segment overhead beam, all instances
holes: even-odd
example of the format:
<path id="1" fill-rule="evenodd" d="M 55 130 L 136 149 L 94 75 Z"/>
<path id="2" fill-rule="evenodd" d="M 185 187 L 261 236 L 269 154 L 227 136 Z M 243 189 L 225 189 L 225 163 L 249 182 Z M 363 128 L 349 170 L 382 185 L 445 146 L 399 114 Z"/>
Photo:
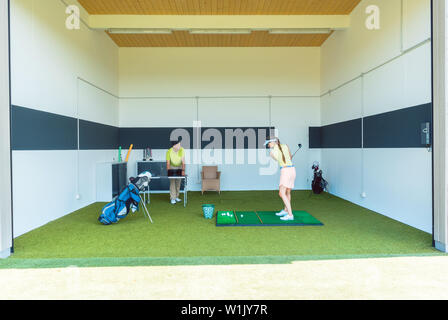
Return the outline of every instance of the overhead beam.
<path id="1" fill-rule="evenodd" d="M 245 15 L 151 15 L 89 15 L 89 26 L 93 29 L 165 29 L 178 30 L 201 29 L 247 29 L 258 30 L 281 29 L 329 29 L 336 30 L 345 29 L 350 27 L 350 15 Z"/>

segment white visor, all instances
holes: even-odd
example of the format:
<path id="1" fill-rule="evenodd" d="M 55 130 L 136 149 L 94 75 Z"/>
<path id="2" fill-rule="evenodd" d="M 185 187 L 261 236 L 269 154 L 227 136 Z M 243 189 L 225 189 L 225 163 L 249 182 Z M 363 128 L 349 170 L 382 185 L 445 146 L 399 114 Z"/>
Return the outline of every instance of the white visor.
<path id="1" fill-rule="evenodd" d="M 274 142 L 278 141 L 275 139 L 271 139 L 273 140 L 267 140 L 264 145 L 265 146 L 267 146 L 270 142 Z"/>

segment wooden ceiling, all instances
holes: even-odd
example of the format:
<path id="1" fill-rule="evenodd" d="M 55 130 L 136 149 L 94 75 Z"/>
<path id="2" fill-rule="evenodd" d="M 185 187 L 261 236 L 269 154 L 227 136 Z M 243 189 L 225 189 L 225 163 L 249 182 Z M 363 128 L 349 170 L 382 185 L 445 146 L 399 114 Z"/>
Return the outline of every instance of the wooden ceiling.
<path id="1" fill-rule="evenodd" d="M 90 15 L 349 15 L 361 0 L 77 0 Z M 173 31 L 172 34 L 108 34 L 119 47 L 320 47 L 328 38 L 332 34 L 271 34 L 266 31 L 254 31 L 250 34 L 191 34 L 187 31 Z"/>
<path id="2" fill-rule="evenodd" d="M 90 14 L 120 14 L 143 15 L 345 15 L 351 13 L 361 0 L 77 0 L 86 10 Z"/>
<path id="3" fill-rule="evenodd" d="M 119 47 L 320 47 L 331 34 L 270 34 L 266 31 L 254 31 L 250 34 L 191 34 L 187 31 L 175 31 L 171 34 L 108 34 Z"/>

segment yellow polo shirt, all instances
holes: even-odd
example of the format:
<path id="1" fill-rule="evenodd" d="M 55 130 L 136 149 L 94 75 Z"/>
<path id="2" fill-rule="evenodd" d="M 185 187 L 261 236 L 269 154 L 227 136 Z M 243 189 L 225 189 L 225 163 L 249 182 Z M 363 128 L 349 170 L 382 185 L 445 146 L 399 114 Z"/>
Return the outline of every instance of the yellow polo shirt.
<path id="1" fill-rule="evenodd" d="M 181 147 L 178 152 L 176 152 L 172 149 L 174 148 L 169 149 L 166 154 L 166 160 L 169 161 L 170 161 L 170 165 L 174 167 L 180 167 L 182 164 L 182 159 L 184 156 L 185 152 L 183 148 Z"/>
<path id="2" fill-rule="evenodd" d="M 272 151 L 274 156 L 277 160 L 279 164 L 280 167 L 291 166 L 292 166 L 292 163 L 288 146 L 286 144 L 282 144 L 281 147 L 286 161 L 283 161 L 283 159 L 282 154 L 278 145 L 275 145 Z"/>

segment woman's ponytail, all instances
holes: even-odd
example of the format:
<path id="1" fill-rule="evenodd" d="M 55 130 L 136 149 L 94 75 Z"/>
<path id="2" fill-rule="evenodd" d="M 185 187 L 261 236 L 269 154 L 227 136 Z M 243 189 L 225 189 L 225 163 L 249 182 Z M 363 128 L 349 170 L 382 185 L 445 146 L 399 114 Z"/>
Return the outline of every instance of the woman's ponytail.
<path id="1" fill-rule="evenodd" d="M 277 138 L 276 137 L 278 145 L 280 150 L 282 154 L 282 158 L 284 163 L 286 163 L 286 159 L 283 151 L 282 148 L 280 140 Z"/>

